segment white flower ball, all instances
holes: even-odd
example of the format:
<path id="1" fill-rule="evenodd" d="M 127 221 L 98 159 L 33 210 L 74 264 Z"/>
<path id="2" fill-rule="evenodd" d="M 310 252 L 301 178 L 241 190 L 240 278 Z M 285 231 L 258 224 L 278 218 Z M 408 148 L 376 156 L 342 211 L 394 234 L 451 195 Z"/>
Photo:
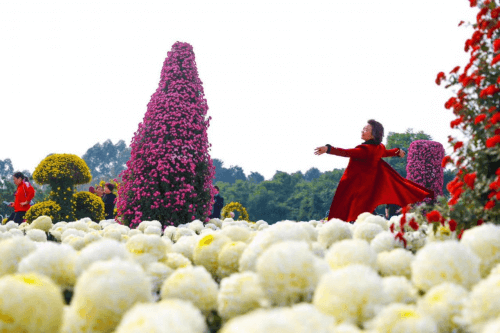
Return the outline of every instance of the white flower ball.
<path id="1" fill-rule="evenodd" d="M 317 260 L 310 250 L 309 245 L 305 242 L 301 242 L 289 241 L 276 244 L 267 249 L 259 258 L 257 262 L 257 272 L 261 280 L 261 284 L 266 292 L 267 296 L 273 303 L 281 306 L 292 304 L 301 300 L 310 300 L 320 277 L 318 273 Z"/>
<path id="2" fill-rule="evenodd" d="M 234 241 L 225 244 L 220 251 L 218 255 L 218 268 L 216 274 L 221 279 L 230 275 L 234 273 L 238 272 L 239 266 L 239 260 L 241 256 L 247 245 L 246 243 L 239 241 Z"/>
<path id="3" fill-rule="evenodd" d="M 87 233 L 83 238 L 85 244 L 88 245 L 91 243 L 101 240 L 102 238 L 97 231 L 90 231 L 92 232 Z"/>
<path id="4" fill-rule="evenodd" d="M 151 221 L 143 221 L 137 226 L 137 230 L 141 231 L 143 234 L 147 228 L 147 227 L 151 226 L 155 226 L 160 228 L 161 230 L 162 226 L 161 222 L 157 221 L 158 220 L 155 220 Z"/>
<path id="5" fill-rule="evenodd" d="M 414 305 L 395 303 L 393 303 L 382 309 L 372 321 L 368 322 L 366 326 L 370 329 L 372 329 L 376 332 L 403 333 L 437 333 L 439 332 L 436 324 L 432 318 L 418 311 L 418 310 Z"/>
<path id="6" fill-rule="evenodd" d="M 301 303 L 290 308 L 286 307 L 267 310 L 259 309 L 243 315 L 234 318 L 228 321 L 221 329 L 219 333 L 251 333 L 274 332 L 300 333 L 307 332 L 337 332 L 334 330 L 335 324 L 335 319 L 322 313 L 316 309 L 311 304 Z"/>
<path id="7" fill-rule="evenodd" d="M 126 249 L 136 257 L 147 256 L 153 257 L 156 261 L 160 261 L 165 259 L 167 254 L 170 251 L 169 244 L 171 247 L 170 243 L 165 242 L 159 235 L 153 235 L 139 234 L 130 238 L 125 245 Z"/>
<path id="8" fill-rule="evenodd" d="M 231 242 L 230 238 L 220 233 L 216 232 L 212 232 L 204 235 L 200 235 L 194 249 L 193 256 L 193 260 L 194 264 L 203 266 L 215 277 L 218 267 L 218 261 L 219 253 L 224 246 L 226 244 Z"/>
<path id="9" fill-rule="evenodd" d="M 113 332 L 125 313 L 137 303 L 144 302 L 151 302 L 152 298 L 150 281 L 140 266 L 134 263 L 115 258 L 111 260 L 96 262 L 83 272 L 76 284 L 72 301 L 69 310 L 70 314 L 64 324 L 66 332 Z"/>
<path id="10" fill-rule="evenodd" d="M 200 234 L 202 229 L 204 229 L 204 223 L 199 220 L 195 220 L 187 224 L 187 227 L 197 234 Z"/>
<path id="11" fill-rule="evenodd" d="M 13 237 L 22 237 L 24 236 L 24 232 L 18 229 L 14 228 L 13 228 L 8 231 Z"/>
<path id="12" fill-rule="evenodd" d="M 401 248 L 403 245 L 399 239 L 396 239 L 394 234 L 388 231 L 384 231 L 379 233 L 374 237 L 370 243 L 371 248 L 377 253 L 385 251 L 390 251 L 396 248 Z"/>
<path id="13" fill-rule="evenodd" d="M 437 324 L 439 331 L 443 333 L 452 332 L 457 329 L 464 329 L 454 319 L 460 315 L 468 295 L 467 290 L 461 286 L 453 283 L 445 283 L 432 287 L 423 297 L 418 300 L 418 309 L 422 312 L 432 317 Z"/>
<path id="14" fill-rule="evenodd" d="M 468 327 L 470 332 L 480 332 L 488 321 L 493 320 L 500 317 L 500 275 L 491 275 L 487 278 L 482 280 L 474 286 L 467 299 L 465 300 L 462 315 L 464 322 Z"/>
<path id="15" fill-rule="evenodd" d="M 17 272 L 19 262 L 26 256 L 35 251 L 36 247 L 35 243 L 28 238 L 22 237 L 8 239 L 0 242 L 0 276 Z"/>
<path id="16" fill-rule="evenodd" d="M 500 317 L 498 318 L 490 321 L 485 324 L 483 331 L 482 329 L 481 333 L 496 333 L 500 332 Z"/>
<path id="17" fill-rule="evenodd" d="M 389 276 L 394 275 L 399 276 L 403 276 L 411 280 L 411 263 L 415 258 L 413 254 L 409 251 L 404 249 L 399 248 L 389 251 L 391 252 L 382 252 L 377 255 L 377 269 L 381 276 Z"/>
<path id="18" fill-rule="evenodd" d="M 326 250 L 334 243 L 346 239 L 351 239 L 352 235 L 351 230 L 348 223 L 338 219 L 332 219 L 324 224 L 318 231 L 318 241 Z"/>
<path id="19" fill-rule="evenodd" d="M 224 228 L 223 228 L 220 233 L 228 237 L 234 242 L 246 242 L 250 239 L 251 233 L 252 233 L 248 227 L 236 226 L 229 226 Z"/>
<path id="20" fill-rule="evenodd" d="M 0 332 L 23 332 L 27 333 L 50 332 L 59 332 L 61 321 L 63 314 L 63 300 L 60 289 L 46 276 L 30 273 L 32 274 L 22 274 L 8 275 L 0 278 Z"/>
<path id="21" fill-rule="evenodd" d="M 182 268 L 190 266 L 192 266 L 192 262 L 187 258 L 181 254 L 176 252 L 172 252 L 167 254 L 167 258 L 166 261 L 164 261 L 167 266 L 174 270 L 178 268 Z"/>
<path id="22" fill-rule="evenodd" d="M 168 266 L 159 262 L 155 262 L 148 265 L 146 271 L 147 276 L 150 280 L 152 288 L 152 292 L 155 293 L 159 292 L 162 286 L 164 281 L 175 271 Z"/>
<path id="23" fill-rule="evenodd" d="M 325 249 L 320 243 L 316 241 L 311 244 L 311 250 L 316 256 L 320 258 L 324 258 L 325 254 Z"/>
<path id="24" fill-rule="evenodd" d="M 26 236 L 32 240 L 36 242 L 46 242 L 47 240 L 47 236 L 45 232 L 39 229 L 35 229 L 31 230 L 28 230 Z"/>
<path id="25" fill-rule="evenodd" d="M 369 243 L 370 242 L 374 239 L 376 235 L 384 231 L 384 229 L 378 224 L 365 222 L 369 219 L 365 219 L 365 221 L 361 223 L 356 225 L 355 223 L 354 228 L 354 232 L 353 237 L 356 239 L 360 239 L 365 240 Z"/>
<path id="26" fill-rule="evenodd" d="M 355 222 L 356 223 L 362 223 L 363 221 L 369 217 L 375 216 L 374 215 L 368 212 L 364 212 L 364 213 L 359 214 Z"/>
<path id="27" fill-rule="evenodd" d="M 39 229 L 45 232 L 47 232 L 53 227 L 52 220 L 50 217 L 42 215 L 43 216 L 40 216 L 36 219 L 30 224 L 30 229 Z"/>
<path id="28" fill-rule="evenodd" d="M 202 266 L 191 266 L 183 268 L 179 268 L 165 280 L 161 289 L 161 295 L 162 299 L 177 298 L 190 301 L 205 314 L 217 308 L 217 300 L 218 288 L 217 283 L 213 280 L 211 274 Z"/>
<path id="29" fill-rule="evenodd" d="M 65 239 L 61 242 L 64 244 L 68 245 L 72 247 L 76 250 L 78 251 L 84 248 L 86 244 L 84 238 L 85 237 L 76 236 L 71 234 L 64 238 Z"/>
<path id="30" fill-rule="evenodd" d="M 368 216 L 364 219 L 363 219 L 361 223 L 371 223 L 379 225 L 384 231 L 388 231 L 389 229 L 389 221 L 387 220 L 383 217 L 376 215 L 370 215 L 372 216 Z"/>
<path id="31" fill-rule="evenodd" d="M 161 236 L 162 232 L 160 227 L 149 225 L 144 232 L 144 234 L 149 234 Z"/>
<path id="32" fill-rule="evenodd" d="M 452 282 L 464 286 L 467 290 L 480 280 L 479 267 L 479 259 L 472 251 L 459 242 L 450 240 L 451 241 L 433 242 L 429 243 L 419 250 L 411 264 L 412 274 L 412 281 L 416 287 L 421 290 L 426 291 L 435 286 L 445 282 Z"/>
<path id="33" fill-rule="evenodd" d="M 114 258 L 118 258 L 124 260 L 128 258 L 129 254 L 124 245 L 114 240 L 110 239 L 103 239 L 90 244 L 86 247 L 80 252 L 75 261 L 75 272 L 76 276 L 80 276 L 91 264 L 98 261 L 102 261 L 109 260 Z"/>
<path id="34" fill-rule="evenodd" d="M 194 249 L 196 245 L 198 240 L 197 237 L 181 237 L 176 243 L 172 245 L 172 247 L 171 251 L 173 252 L 180 253 L 191 261 L 193 261 L 193 257 Z"/>
<path id="35" fill-rule="evenodd" d="M 172 226 L 167 226 L 163 231 L 163 237 L 166 238 L 170 238 L 168 239 L 173 240 L 173 237 L 177 229 L 176 227 Z"/>
<path id="36" fill-rule="evenodd" d="M 40 243 L 37 249 L 22 259 L 19 265 L 18 271 L 21 273 L 28 273 L 32 272 L 44 275 L 49 277 L 63 289 L 71 287 L 75 285 L 76 279 L 74 267 L 77 255 L 75 250 L 70 245 L 60 244 L 50 242 Z"/>
<path id="37" fill-rule="evenodd" d="M 252 240 L 242 254 L 240 260 L 240 272 L 249 270 L 254 271 L 256 270 L 256 263 L 259 256 L 269 247 L 274 244 L 284 241 L 306 241 L 309 245 L 311 241 L 309 234 L 305 229 L 293 222 L 286 221 L 288 222 L 279 222 L 270 226 L 265 230 L 259 232 Z M 261 223 L 260 226 L 268 224 Z"/>
<path id="38" fill-rule="evenodd" d="M 496 265 L 500 263 L 500 226 L 489 223 L 474 227 L 465 231 L 462 236 L 460 242 L 467 247 L 479 257 L 480 261 L 480 271 L 483 278 L 487 276 L 492 268 Z"/>
<path id="39" fill-rule="evenodd" d="M 16 229 L 20 226 L 15 222 L 14 221 L 10 221 L 6 223 L 5 226 L 8 232 L 9 231 L 13 229 Z"/>
<path id="40" fill-rule="evenodd" d="M 242 273 L 236 273 L 226 278 L 222 279 L 217 299 L 218 309 L 218 313 L 222 318 L 226 320 L 243 314 L 267 304 L 264 291 L 260 283 L 258 275 L 253 272 L 244 272 Z"/>
<path id="41" fill-rule="evenodd" d="M 137 229 L 131 229 L 128 233 L 128 235 L 130 238 L 138 234 L 144 233 Z"/>
<path id="42" fill-rule="evenodd" d="M 179 239 L 183 237 L 196 236 L 196 233 L 192 230 L 188 228 L 183 228 L 177 227 L 179 228 L 176 228 L 175 232 L 172 237 L 173 242 L 177 242 Z"/>
<path id="43" fill-rule="evenodd" d="M 207 331 L 205 319 L 199 310 L 190 303 L 179 299 L 169 299 L 153 304 L 137 304 L 124 315 L 122 320 L 115 333 L 140 333 L 144 332 L 165 333 L 203 333 Z"/>
<path id="44" fill-rule="evenodd" d="M 402 276 L 389 276 L 382 279 L 384 288 L 384 292 L 388 295 L 388 303 L 415 303 L 417 299 L 417 290 L 406 277 Z"/>
<path id="45" fill-rule="evenodd" d="M 381 306 L 386 303 L 387 296 L 384 292 L 382 278 L 371 268 L 365 265 L 350 265 L 323 275 L 314 293 L 313 303 L 319 310 L 336 318 L 337 322 L 347 322 L 359 325 L 373 317 Z"/>
<path id="46" fill-rule="evenodd" d="M 79 220 L 78 221 L 72 222 L 67 223 L 66 228 L 67 229 L 74 229 L 79 230 L 84 232 L 88 232 L 89 231 L 89 227 L 85 220 Z"/>
<path id="47" fill-rule="evenodd" d="M 365 240 L 355 239 L 346 239 L 333 244 L 325 255 L 325 259 L 329 264 L 332 269 L 336 269 L 355 264 L 363 264 L 376 269 L 377 254 L 371 249 L 369 244 Z"/>
<path id="48" fill-rule="evenodd" d="M 75 228 L 68 228 L 66 229 L 65 229 L 61 236 L 61 241 L 65 242 L 64 241 L 64 239 L 69 236 L 72 235 L 80 237 L 84 238 L 83 237 L 85 236 L 85 232 L 81 230 L 79 230 Z"/>

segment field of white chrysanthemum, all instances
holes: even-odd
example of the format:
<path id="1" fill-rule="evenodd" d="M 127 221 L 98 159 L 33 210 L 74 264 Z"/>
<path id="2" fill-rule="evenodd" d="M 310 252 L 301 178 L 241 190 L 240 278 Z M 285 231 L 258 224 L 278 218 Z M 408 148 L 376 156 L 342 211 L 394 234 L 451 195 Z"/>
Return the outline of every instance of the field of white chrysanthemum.
<path id="1" fill-rule="evenodd" d="M 339 220 L 302 222 L 284 221 L 269 225 L 265 221 L 252 222 L 214 219 L 205 224 L 198 220 L 175 227 L 162 228 L 159 221 L 145 221 L 132 230 L 111 220 L 94 222 L 87 218 L 77 221 L 53 223 L 49 217 L 42 216 L 29 225 L 10 222 L 0 228 L 0 332 L 144 332 L 262 332 L 266 331 L 309 332 L 494 332 L 500 325 L 500 226 L 487 223 L 466 231 L 460 241 L 454 232 L 443 238 L 432 232 L 432 227 L 424 224 L 417 230 L 400 230 L 398 217 L 390 221 L 364 212 L 353 225 Z"/>

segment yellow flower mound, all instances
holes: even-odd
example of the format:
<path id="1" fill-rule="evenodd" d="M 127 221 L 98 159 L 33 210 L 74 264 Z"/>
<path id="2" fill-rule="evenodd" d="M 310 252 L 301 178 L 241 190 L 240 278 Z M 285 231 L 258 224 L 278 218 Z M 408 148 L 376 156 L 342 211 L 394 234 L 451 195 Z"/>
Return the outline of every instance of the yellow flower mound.
<path id="1" fill-rule="evenodd" d="M 49 184 L 56 181 L 72 179 L 73 184 L 85 184 L 90 182 L 92 178 L 90 171 L 84 160 L 77 156 L 72 154 L 54 154 L 47 157 L 43 160 L 40 163 L 36 168 L 33 174 L 33 179 L 39 184 Z"/>
<path id="2" fill-rule="evenodd" d="M 229 218 L 230 216 L 230 212 L 237 211 L 240 213 L 238 220 L 249 221 L 249 216 L 245 207 L 243 207 L 240 203 L 236 202 L 232 202 L 223 207 L 221 214 L 222 219 Z"/>
<path id="3" fill-rule="evenodd" d="M 376 332 L 399 333 L 438 333 L 437 325 L 430 316 L 427 316 L 417 310 L 415 306 L 411 305 L 396 303 L 394 303 L 381 310 L 374 319 L 366 325 L 368 328 L 372 329 Z"/>
<path id="4" fill-rule="evenodd" d="M 29 224 L 33 222 L 40 217 L 44 216 L 48 217 L 52 220 L 58 220 L 61 209 L 60 205 L 54 201 L 48 200 L 49 201 L 40 202 L 30 207 L 30 208 L 25 215 L 25 218 Z"/>
<path id="5" fill-rule="evenodd" d="M 63 300 L 62 295 L 59 289 L 49 278 L 42 275 L 34 274 L 18 274 L 14 275 L 10 275 L 0 278 L 0 332 L 24 333 L 47 332 L 59 332 L 63 314 Z"/>
<path id="6" fill-rule="evenodd" d="M 218 259 L 219 253 L 225 244 L 229 243 L 231 241 L 230 238 L 219 233 L 215 232 L 213 233 L 208 233 L 200 235 L 197 243 L 194 249 L 193 256 L 193 260 L 195 265 L 201 265 L 205 267 L 213 276 L 216 276 L 217 271 L 218 267 Z"/>
<path id="7" fill-rule="evenodd" d="M 105 216 L 104 211 L 104 203 L 101 198 L 89 192 L 84 191 L 73 194 L 74 208 L 76 220 L 87 217 L 94 221 L 99 221 L 104 220 Z"/>

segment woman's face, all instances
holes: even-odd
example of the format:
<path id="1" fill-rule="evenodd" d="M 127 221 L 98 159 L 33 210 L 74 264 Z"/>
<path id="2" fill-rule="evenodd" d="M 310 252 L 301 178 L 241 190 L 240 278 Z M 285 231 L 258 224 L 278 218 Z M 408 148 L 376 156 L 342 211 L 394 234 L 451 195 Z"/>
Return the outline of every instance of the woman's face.
<path id="1" fill-rule="evenodd" d="M 106 186 L 104 188 L 104 193 L 106 194 L 110 194 L 111 193 L 110 189 Z"/>
<path id="2" fill-rule="evenodd" d="M 98 196 L 102 196 L 103 194 L 103 188 L 100 186 L 98 186 L 95 190 L 95 191 Z"/>
<path id="3" fill-rule="evenodd" d="M 13 180 L 15 185 L 17 186 L 22 183 L 22 178 L 17 178 L 14 176 L 13 175 Z"/>
<path id="4" fill-rule="evenodd" d="M 374 138 L 372 134 L 372 126 L 369 124 L 368 124 L 363 128 L 361 138 L 366 141 Z"/>

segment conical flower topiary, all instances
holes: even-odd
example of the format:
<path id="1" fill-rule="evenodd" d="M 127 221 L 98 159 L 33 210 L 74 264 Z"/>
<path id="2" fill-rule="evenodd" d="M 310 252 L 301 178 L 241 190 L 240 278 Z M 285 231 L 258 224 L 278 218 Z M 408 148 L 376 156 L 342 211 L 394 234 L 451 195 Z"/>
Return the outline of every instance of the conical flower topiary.
<path id="1" fill-rule="evenodd" d="M 127 169 L 121 173 L 123 183 L 119 190 L 118 213 L 124 224 L 133 227 L 144 220 L 158 220 L 164 225 L 176 225 L 198 219 L 205 220 L 210 213 L 214 192 L 212 182 L 214 175 L 214 169 L 210 155 L 207 134 L 210 118 L 205 118 L 208 108 L 201 82 L 199 78 L 192 46 L 186 43 L 176 42 L 168 53 L 162 69 L 159 87 L 152 96 L 145 115 L 131 143 L 131 158 L 127 163 Z"/>

